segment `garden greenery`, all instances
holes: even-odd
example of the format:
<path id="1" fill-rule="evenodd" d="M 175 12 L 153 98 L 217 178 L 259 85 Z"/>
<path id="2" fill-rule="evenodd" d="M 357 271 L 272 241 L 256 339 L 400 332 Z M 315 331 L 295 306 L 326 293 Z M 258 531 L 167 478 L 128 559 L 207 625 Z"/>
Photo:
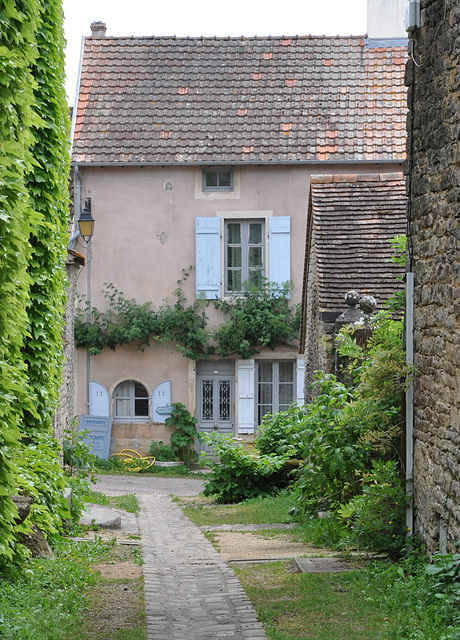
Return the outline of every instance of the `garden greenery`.
<path id="1" fill-rule="evenodd" d="M 402 321 L 393 319 L 388 312 L 382 312 L 374 319 L 372 335 L 365 346 L 360 346 L 353 335 L 353 327 L 346 327 L 340 333 L 337 348 L 346 365 L 341 382 L 336 375 L 319 372 L 313 385 L 317 392 L 312 403 L 304 407 L 291 407 L 288 411 L 264 418 L 255 441 L 255 452 L 248 452 L 243 445 L 215 434 L 209 441 L 220 462 L 206 461 L 212 471 L 206 480 L 205 492 L 220 501 L 232 502 L 275 492 L 290 481 L 299 505 L 296 514 L 304 514 L 307 518 L 321 511 L 328 512 L 346 528 L 343 538 L 350 545 L 360 548 L 380 549 L 396 555 L 403 547 L 406 539 L 405 516 L 406 501 L 405 489 L 400 480 L 401 395 L 414 372 L 406 365 L 402 334 Z M 284 485 L 280 483 L 280 471 L 290 464 L 291 473 Z M 295 461 L 301 464 L 296 470 Z"/>
<path id="2" fill-rule="evenodd" d="M 14 520 L 17 512 L 9 496 L 21 491 L 33 495 L 37 504 L 21 528 L 26 529 L 36 522 L 43 526 L 45 535 L 53 530 L 58 520 L 68 514 L 56 492 L 63 476 L 56 466 L 58 455 L 51 433 L 53 416 L 58 400 L 62 354 L 62 330 L 66 288 L 65 262 L 67 241 L 69 156 L 67 152 L 70 127 L 64 87 L 64 50 L 62 6 L 60 0 L 9 1 L 0 4 L 0 101 L 2 116 L 0 124 L 0 402 L 0 561 L 11 558 L 19 551 L 18 534 Z M 47 492 L 40 476 L 54 479 Z M 37 486 L 44 489 L 39 498 Z"/>
<path id="3" fill-rule="evenodd" d="M 187 468 L 190 468 L 191 464 L 197 460 L 198 456 L 196 452 L 197 424 L 197 419 L 191 415 L 184 405 L 178 402 L 172 404 L 171 415 L 165 420 L 165 426 L 173 428 L 174 432 L 171 436 L 171 448 L 177 458 L 183 462 Z"/>
<path id="4" fill-rule="evenodd" d="M 140 351 L 149 346 L 152 340 L 165 345 L 175 344 L 178 351 L 191 360 L 205 359 L 214 354 L 224 357 L 235 355 L 241 358 L 250 358 L 264 347 L 274 348 L 278 345 L 292 343 L 297 336 L 299 319 L 297 309 L 289 305 L 287 297 L 290 287 L 289 282 L 281 287 L 265 281 L 258 290 L 248 289 L 245 294 L 230 301 L 199 299 L 188 305 L 181 285 L 175 292 L 176 302 L 164 301 L 156 311 L 150 303 L 139 304 L 133 300 L 129 300 L 111 284 L 105 284 L 104 294 L 108 302 L 108 307 L 105 311 L 83 304 L 77 312 L 75 323 L 75 338 L 78 347 L 87 347 L 92 355 L 99 354 L 104 347 L 115 348 L 120 345 L 136 342 Z M 209 304 L 222 311 L 227 318 L 215 331 L 209 330 L 206 309 Z M 186 280 L 189 274 L 187 269 L 179 285 Z"/>

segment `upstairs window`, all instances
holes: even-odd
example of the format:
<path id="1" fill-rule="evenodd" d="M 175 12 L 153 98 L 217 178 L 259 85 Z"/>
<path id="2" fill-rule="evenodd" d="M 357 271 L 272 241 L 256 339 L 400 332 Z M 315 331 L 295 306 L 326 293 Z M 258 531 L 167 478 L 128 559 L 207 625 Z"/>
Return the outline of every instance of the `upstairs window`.
<path id="1" fill-rule="evenodd" d="M 264 273 L 264 256 L 265 252 L 264 239 L 264 220 L 232 220 L 225 223 L 225 292 L 229 295 L 243 293 L 246 289 L 245 284 L 253 285 L 257 287 L 261 286 Z"/>
<path id="2" fill-rule="evenodd" d="M 230 167 L 217 167 L 209 168 L 203 168 L 203 178 L 202 185 L 203 191 L 233 191 L 233 169 Z"/>
<path id="3" fill-rule="evenodd" d="M 132 380 L 128 380 L 119 384 L 114 391 L 114 417 L 128 419 L 149 418 L 149 399 L 147 389 L 139 382 Z"/>

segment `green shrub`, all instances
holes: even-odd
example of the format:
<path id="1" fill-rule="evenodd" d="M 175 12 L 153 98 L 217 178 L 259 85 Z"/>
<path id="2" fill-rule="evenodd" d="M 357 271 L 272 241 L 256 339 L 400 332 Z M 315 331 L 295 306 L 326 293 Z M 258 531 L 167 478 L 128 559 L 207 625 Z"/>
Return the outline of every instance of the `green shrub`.
<path id="1" fill-rule="evenodd" d="M 17 527 L 18 534 L 28 533 L 32 525 L 36 526 L 43 532 L 46 537 L 59 531 L 66 520 L 70 518 L 70 513 L 67 501 L 64 497 L 64 491 L 68 483 L 59 462 L 59 445 L 49 434 L 37 434 L 35 442 L 20 446 L 16 453 L 15 462 L 18 469 L 16 491 L 23 495 L 33 497 L 29 515 L 23 523 Z"/>
<path id="2" fill-rule="evenodd" d="M 154 456 L 156 461 L 166 462 L 170 462 L 177 461 L 178 457 L 171 446 L 166 445 L 161 441 L 154 441 L 150 448 L 149 455 Z"/>
<path id="3" fill-rule="evenodd" d="M 209 496 L 214 496 L 218 503 L 233 503 L 256 497 L 273 495 L 286 486 L 288 482 L 283 470 L 286 460 L 285 456 L 267 455 L 259 455 L 255 453 L 248 453 L 241 442 L 236 441 L 230 436 L 213 433 L 212 435 L 200 434 L 201 439 L 213 447 L 214 454 L 202 454 L 203 462 L 212 470 L 205 478 L 205 484 L 204 495 Z M 218 456 L 218 461 L 214 460 L 214 456 Z"/>
<path id="4" fill-rule="evenodd" d="M 406 494 L 400 482 L 398 464 L 394 461 L 373 461 L 371 473 L 365 476 L 362 485 L 361 493 L 356 496 L 347 504 L 341 506 L 338 510 L 338 514 L 347 524 L 352 534 L 350 540 L 362 548 L 378 550 L 391 553 L 398 553 L 404 546 L 406 539 L 406 527 L 405 523 L 406 505 Z"/>
<path id="5" fill-rule="evenodd" d="M 352 497 L 358 489 L 359 473 L 369 465 L 370 445 L 360 439 L 364 426 L 359 420 L 350 419 L 346 412 L 352 392 L 333 375 L 320 373 L 314 384 L 320 386 L 320 392 L 308 407 L 308 413 L 303 421 L 302 442 L 302 456 L 305 460 L 295 487 L 306 511 L 331 508 Z"/>
<path id="6" fill-rule="evenodd" d="M 263 419 L 262 423 L 259 428 L 255 443 L 257 448 L 261 454 L 266 455 L 274 454 L 296 459 L 300 458 L 303 447 L 302 442 L 302 432 L 304 428 L 304 422 L 306 411 L 305 407 L 290 406 L 288 410 L 274 415 L 266 415 Z"/>
<path id="7" fill-rule="evenodd" d="M 196 418 L 192 416 L 182 403 L 173 403 L 172 406 L 171 416 L 166 419 L 165 424 L 167 427 L 171 427 L 176 430 L 171 436 L 171 448 L 178 459 L 182 461 L 189 468 L 192 463 L 198 460 L 198 456 L 196 452 L 196 439 L 198 434 L 196 426 L 197 422 Z"/>

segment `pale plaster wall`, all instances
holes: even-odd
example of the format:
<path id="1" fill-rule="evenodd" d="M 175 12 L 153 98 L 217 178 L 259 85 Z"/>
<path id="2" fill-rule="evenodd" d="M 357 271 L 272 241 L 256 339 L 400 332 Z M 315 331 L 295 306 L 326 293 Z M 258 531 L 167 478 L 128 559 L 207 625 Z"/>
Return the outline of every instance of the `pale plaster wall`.
<path id="1" fill-rule="evenodd" d="M 276 167 L 248 166 L 239 168 L 238 197 L 197 196 L 196 186 L 201 167 L 80 167 L 82 182 L 82 198 L 91 197 L 93 215 L 97 223 L 92 241 L 92 255 L 88 258 L 89 273 L 78 279 L 78 294 L 86 294 L 87 275 L 91 280 L 91 304 L 101 309 L 106 308 L 106 301 L 101 292 L 106 282 L 111 283 L 127 297 L 140 303 L 151 301 L 156 308 L 165 299 L 175 300 L 173 293 L 184 270 L 195 263 L 195 217 L 200 216 L 226 217 L 222 212 L 270 212 L 274 216 L 291 216 L 291 276 L 294 283 L 291 301 L 294 305 L 301 299 L 306 228 L 306 217 L 311 174 L 324 172 L 345 173 L 372 172 L 377 166 L 290 165 Z M 151 392 L 158 383 L 166 379 L 172 380 L 172 402 L 183 402 L 194 413 L 195 393 L 194 366 L 174 350 L 154 344 L 141 353 L 133 345 L 119 347 L 114 351 L 105 348 L 100 355 L 91 357 L 88 376 L 85 350 L 79 349 L 77 356 L 77 414 L 87 414 L 87 379 L 95 380 L 105 386 L 111 394 L 117 383 L 126 379 L 138 379 Z M 195 296 L 195 278 L 193 270 L 183 290 L 191 303 Z M 158 425 L 150 424 L 152 439 L 167 439 L 168 432 Z M 217 324 L 221 316 L 209 307 L 209 318 Z M 86 253 L 84 244 L 81 240 L 76 250 Z M 273 359 L 277 354 L 270 351 L 262 356 Z M 388 170 L 396 170 L 397 164 L 388 166 Z M 289 352 L 295 358 L 296 348 Z"/>

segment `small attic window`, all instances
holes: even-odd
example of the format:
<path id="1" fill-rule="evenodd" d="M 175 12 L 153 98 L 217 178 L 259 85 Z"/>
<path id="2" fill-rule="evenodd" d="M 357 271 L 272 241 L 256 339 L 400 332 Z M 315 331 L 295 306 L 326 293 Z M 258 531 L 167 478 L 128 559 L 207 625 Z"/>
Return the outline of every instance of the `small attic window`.
<path id="1" fill-rule="evenodd" d="M 229 167 L 216 167 L 210 168 L 208 167 L 203 169 L 202 185 L 203 191 L 233 191 L 233 168 Z"/>

